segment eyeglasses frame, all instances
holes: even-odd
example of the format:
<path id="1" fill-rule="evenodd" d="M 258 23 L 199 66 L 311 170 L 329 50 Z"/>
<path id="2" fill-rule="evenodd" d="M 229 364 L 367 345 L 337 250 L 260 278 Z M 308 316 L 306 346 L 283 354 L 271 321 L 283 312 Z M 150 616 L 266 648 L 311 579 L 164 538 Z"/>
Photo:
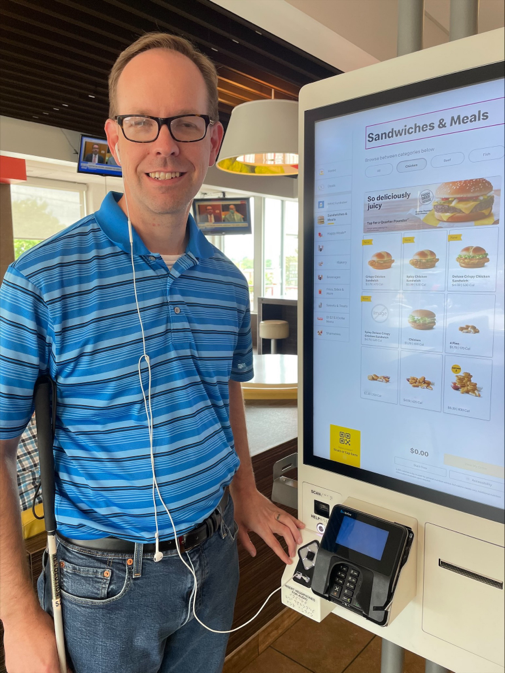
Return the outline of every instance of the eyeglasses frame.
<path id="1" fill-rule="evenodd" d="M 184 114 L 171 117 L 163 118 L 148 115 L 132 114 L 127 114 L 125 115 L 116 115 L 114 119 L 120 127 L 126 140 L 137 143 L 145 144 L 154 142 L 158 139 L 162 126 L 166 125 L 172 138 L 175 142 L 188 143 L 199 142 L 207 136 L 208 127 L 213 125 L 217 122 L 211 119 L 209 115 L 191 114 Z M 138 140 L 132 140 L 126 136 L 123 126 L 124 118 L 139 117 L 152 119 L 158 123 L 158 132 L 156 136 L 153 140 L 144 141 Z M 171 122 L 176 119 L 183 118 L 185 117 L 195 117 L 202 118 L 206 123 L 204 135 L 197 140 L 178 140 L 175 138 L 171 128 Z"/>

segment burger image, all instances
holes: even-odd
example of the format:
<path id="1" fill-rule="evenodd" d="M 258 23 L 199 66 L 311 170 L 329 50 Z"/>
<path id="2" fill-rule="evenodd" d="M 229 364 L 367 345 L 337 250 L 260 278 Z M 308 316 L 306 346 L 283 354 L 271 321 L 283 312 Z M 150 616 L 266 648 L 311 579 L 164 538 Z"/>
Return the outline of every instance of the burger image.
<path id="1" fill-rule="evenodd" d="M 457 257 L 456 260 L 462 268 L 481 268 L 490 261 L 487 253 L 485 249 L 479 246 L 466 246 Z"/>
<path id="2" fill-rule="evenodd" d="M 483 178 L 442 183 L 435 192 L 436 199 L 433 203 L 434 214 L 437 219 L 446 222 L 462 222 L 473 221 L 485 218 L 490 215 L 494 201 L 494 197 L 492 193 L 493 187 L 489 181 Z"/>
<path id="3" fill-rule="evenodd" d="M 409 325 L 415 329 L 422 330 L 426 330 L 433 329 L 436 324 L 436 314 L 428 310 L 418 309 L 413 311 L 412 311 L 408 318 Z"/>
<path id="4" fill-rule="evenodd" d="M 414 268 L 419 269 L 427 269 L 434 268 L 436 264 L 440 259 L 436 257 L 436 253 L 430 250 L 427 249 L 416 252 L 413 257 L 409 262 Z"/>
<path id="5" fill-rule="evenodd" d="M 378 270 L 383 270 L 390 269 L 392 265 L 395 261 L 392 257 L 391 254 L 385 251 L 381 251 L 374 254 L 370 260 L 368 261 L 368 265 L 372 268 Z"/>

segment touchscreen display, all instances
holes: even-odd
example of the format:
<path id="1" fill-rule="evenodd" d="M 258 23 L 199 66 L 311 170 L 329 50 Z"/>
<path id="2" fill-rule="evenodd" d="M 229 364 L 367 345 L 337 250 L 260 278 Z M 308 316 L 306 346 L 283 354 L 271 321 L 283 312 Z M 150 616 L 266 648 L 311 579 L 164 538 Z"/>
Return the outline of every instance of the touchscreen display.
<path id="1" fill-rule="evenodd" d="M 389 533 L 387 531 L 349 517 L 344 516 L 336 539 L 336 543 L 349 549 L 373 558 L 379 561 L 381 560 Z"/>
<path id="2" fill-rule="evenodd" d="M 314 122 L 313 203 L 313 305 L 313 455 L 333 463 L 363 471 L 499 509 L 504 505 L 504 255 L 504 79 L 497 79 L 343 115 L 328 114 Z"/>

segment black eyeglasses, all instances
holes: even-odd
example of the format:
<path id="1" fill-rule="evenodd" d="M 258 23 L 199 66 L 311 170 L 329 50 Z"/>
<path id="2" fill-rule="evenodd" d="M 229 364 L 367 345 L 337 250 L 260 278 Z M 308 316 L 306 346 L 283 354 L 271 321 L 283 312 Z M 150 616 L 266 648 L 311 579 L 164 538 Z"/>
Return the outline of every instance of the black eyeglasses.
<path id="1" fill-rule="evenodd" d="M 114 118 L 120 126 L 126 139 L 133 142 L 142 143 L 154 142 L 158 137 L 162 126 L 166 124 L 173 139 L 178 142 L 197 142 L 206 137 L 208 126 L 216 123 L 207 115 L 190 114 L 164 118 L 140 115 L 119 115 Z"/>

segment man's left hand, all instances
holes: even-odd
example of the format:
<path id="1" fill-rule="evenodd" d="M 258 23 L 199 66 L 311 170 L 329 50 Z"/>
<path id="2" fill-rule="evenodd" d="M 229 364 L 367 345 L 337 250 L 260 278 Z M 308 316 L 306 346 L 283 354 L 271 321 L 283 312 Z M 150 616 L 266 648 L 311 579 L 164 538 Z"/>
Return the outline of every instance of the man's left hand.
<path id="1" fill-rule="evenodd" d="M 256 549 L 248 533 L 252 531 L 259 535 L 284 563 L 292 564 L 291 557 L 295 557 L 297 544 L 302 544 L 302 538 L 299 529 L 306 527 L 302 522 L 278 507 L 255 488 L 246 489 L 234 488 L 232 483 L 231 490 L 235 508 L 235 520 L 239 528 L 238 535 L 239 539 L 251 556 L 256 556 Z M 283 537 L 286 543 L 289 553 L 289 557 L 277 539 L 276 535 Z"/>

